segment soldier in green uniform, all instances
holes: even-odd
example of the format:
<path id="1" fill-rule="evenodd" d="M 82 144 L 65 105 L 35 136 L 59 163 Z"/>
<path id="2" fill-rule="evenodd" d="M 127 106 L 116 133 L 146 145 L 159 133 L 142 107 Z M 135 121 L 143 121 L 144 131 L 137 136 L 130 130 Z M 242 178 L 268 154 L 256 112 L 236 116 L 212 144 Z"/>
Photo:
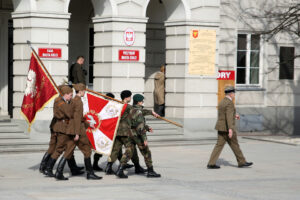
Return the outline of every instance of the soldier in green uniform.
<path id="1" fill-rule="evenodd" d="M 127 106 L 120 120 L 116 138 L 115 139 L 113 149 L 111 154 L 109 158 L 109 161 L 105 170 L 106 174 L 111 174 L 113 173 L 112 168 L 113 163 L 116 161 L 119 155 L 122 150 L 122 146 L 124 145 L 126 149 L 126 151 L 130 151 L 130 154 L 134 154 L 134 156 L 131 155 L 135 168 L 135 173 L 139 174 L 140 173 L 144 173 L 145 169 L 142 168 L 139 163 L 139 159 L 137 153 L 133 144 L 130 140 L 129 142 L 130 137 L 132 137 L 131 128 L 131 120 L 129 115 L 131 110 L 132 110 L 132 106 L 128 104 L 131 100 L 131 95 L 132 95 L 131 91 L 127 90 L 125 90 L 121 92 L 121 98 L 124 103 L 128 105 Z M 126 165 L 124 165 L 124 170 L 126 167 Z"/>
<path id="2" fill-rule="evenodd" d="M 238 163 L 238 167 L 247 167 L 252 165 L 252 162 L 247 162 L 239 146 L 237 136 L 235 125 L 235 119 L 240 119 L 239 115 L 236 114 L 236 110 L 233 101 L 235 97 L 235 89 L 231 86 L 227 86 L 225 89 L 225 98 L 219 103 L 218 108 L 218 119 L 215 128 L 218 132 L 218 137 L 217 142 L 214 148 L 207 166 L 208 169 L 218 169 L 221 167 L 215 164 L 226 142 L 228 143 L 235 155 Z"/>
<path id="3" fill-rule="evenodd" d="M 93 169 L 96 171 L 102 171 L 102 168 L 99 167 L 98 164 L 99 161 L 102 156 L 102 154 L 94 153 Z M 122 155 L 122 149 L 121 147 L 118 155 L 118 159 L 120 162 Z M 110 93 L 107 93 L 106 96 L 113 98 L 115 98 L 114 94 Z M 135 165 L 128 164 L 127 163 L 126 168 L 130 168 L 134 166 Z M 135 147 L 135 152 L 137 155 L 136 149 Z M 109 157 L 109 161 L 111 160 Z M 112 172 L 112 170 L 109 171 Z"/>
<path id="4" fill-rule="evenodd" d="M 130 113 L 131 128 L 131 132 L 132 136 L 129 141 L 133 143 L 132 144 L 128 146 L 131 147 L 131 152 L 133 147 L 136 144 L 144 158 L 147 168 L 147 177 L 161 177 L 161 175 L 156 173 L 153 169 L 152 161 L 151 152 L 149 148 L 147 139 L 146 132 L 150 132 L 154 131 L 147 125 L 146 124 L 144 115 L 145 115 L 147 111 L 143 110 L 143 104 L 144 98 L 141 94 L 137 94 L 133 96 L 134 103 L 133 101 L 133 108 Z M 128 178 L 128 176 L 124 174 L 124 167 L 129 160 L 131 158 L 132 154 L 130 151 L 130 149 L 126 149 L 126 150 L 122 157 L 121 162 L 118 168 L 118 170 L 116 174 L 119 178 Z"/>
<path id="5" fill-rule="evenodd" d="M 66 149 L 64 154 L 60 161 L 55 175 L 56 179 L 61 180 L 69 180 L 63 176 L 63 171 L 66 161 L 71 158 L 75 148 L 77 146 L 84 155 L 84 161 L 87 174 L 87 179 L 94 179 L 94 180 L 103 178 L 94 174 L 93 168 L 91 162 L 91 146 L 86 134 L 86 128 L 90 125 L 86 121 L 83 116 L 83 104 L 81 100 L 85 93 L 86 87 L 83 83 L 79 83 L 73 86 L 76 92 L 76 95 L 72 101 L 71 105 L 72 107 L 72 116 L 68 126 L 66 132 L 70 137 L 71 139 L 67 141 L 66 145 Z"/>

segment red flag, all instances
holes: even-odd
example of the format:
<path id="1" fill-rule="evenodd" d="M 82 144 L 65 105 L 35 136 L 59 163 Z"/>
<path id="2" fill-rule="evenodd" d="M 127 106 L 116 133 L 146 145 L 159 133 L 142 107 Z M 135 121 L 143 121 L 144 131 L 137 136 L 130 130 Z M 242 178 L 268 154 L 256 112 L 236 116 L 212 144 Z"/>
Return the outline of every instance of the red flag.
<path id="1" fill-rule="evenodd" d="M 114 101 L 108 100 L 102 97 L 87 91 L 83 98 L 84 114 L 86 119 L 92 127 L 89 127 L 86 132 L 92 146 L 92 147 L 96 152 L 110 156 L 113 145 L 114 140 L 118 127 L 118 123 L 120 119 L 121 114 L 126 110 L 127 104 L 122 104 Z"/>
<path id="2" fill-rule="evenodd" d="M 45 105 L 55 97 L 58 93 L 56 88 L 41 66 L 41 64 L 32 52 L 31 59 L 27 79 L 26 87 L 22 105 L 21 112 L 29 125 L 29 131 L 31 125 L 34 121 L 37 112 L 43 109 Z"/>

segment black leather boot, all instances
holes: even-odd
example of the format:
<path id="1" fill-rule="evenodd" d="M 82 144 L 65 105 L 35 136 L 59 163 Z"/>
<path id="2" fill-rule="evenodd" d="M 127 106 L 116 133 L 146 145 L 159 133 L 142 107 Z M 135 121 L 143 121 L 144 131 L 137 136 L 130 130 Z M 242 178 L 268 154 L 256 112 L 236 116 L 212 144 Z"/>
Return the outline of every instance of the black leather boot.
<path id="1" fill-rule="evenodd" d="M 74 176 L 83 174 L 84 172 L 79 169 L 79 167 L 76 167 L 76 163 L 74 158 L 74 156 L 72 160 L 72 158 L 68 160 L 67 161 L 69 167 L 72 175 Z"/>
<path id="2" fill-rule="evenodd" d="M 87 175 L 87 179 L 96 180 L 102 179 L 102 177 L 100 177 L 94 174 L 94 173 L 91 162 L 91 158 L 89 157 L 90 158 L 86 158 L 84 159 Z"/>
<path id="3" fill-rule="evenodd" d="M 131 164 L 129 164 L 127 163 L 124 167 L 125 169 L 129 169 L 135 166 Z"/>
<path id="4" fill-rule="evenodd" d="M 78 170 L 79 171 L 83 170 L 84 168 L 85 167 L 81 167 L 77 166 L 74 155 L 74 153 L 71 158 L 70 159 L 70 160 L 72 163 L 74 167 L 74 169 Z"/>
<path id="5" fill-rule="evenodd" d="M 48 154 L 48 152 L 46 152 L 43 157 L 41 162 L 39 170 L 41 174 L 42 173 L 43 173 L 46 168 L 47 164 L 48 161 L 51 155 L 52 154 Z"/>
<path id="6" fill-rule="evenodd" d="M 63 157 L 60 159 L 58 166 L 57 165 L 57 169 L 55 174 L 55 178 L 58 180 L 68 180 L 68 178 L 64 177 L 63 173 L 64 167 L 66 163 L 67 160 Z"/>
<path id="7" fill-rule="evenodd" d="M 124 167 L 125 165 L 120 164 L 116 173 L 116 177 L 117 176 L 120 178 L 128 178 L 128 176 L 124 174 Z"/>
<path id="8" fill-rule="evenodd" d="M 55 177 L 55 175 L 53 173 L 53 168 L 55 164 L 56 161 L 57 160 L 50 157 L 47 163 L 46 170 L 45 168 L 44 175 L 46 175 L 48 177 Z"/>
<path id="9" fill-rule="evenodd" d="M 112 162 L 108 162 L 105 170 L 106 174 L 109 175 L 113 174 L 112 165 L 114 164 Z"/>
<path id="10" fill-rule="evenodd" d="M 149 167 L 148 170 L 147 177 L 150 178 L 157 178 L 161 177 L 161 175 L 156 173 L 153 169 L 153 167 Z"/>
<path id="11" fill-rule="evenodd" d="M 103 171 L 103 169 L 98 166 L 98 162 L 102 156 L 101 154 L 95 153 L 94 156 L 93 166 L 93 170 L 98 171 Z"/>
<path id="12" fill-rule="evenodd" d="M 145 174 L 143 173 L 147 172 L 147 170 L 141 167 L 139 163 L 135 164 L 135 173 L 138 174 Z"/>

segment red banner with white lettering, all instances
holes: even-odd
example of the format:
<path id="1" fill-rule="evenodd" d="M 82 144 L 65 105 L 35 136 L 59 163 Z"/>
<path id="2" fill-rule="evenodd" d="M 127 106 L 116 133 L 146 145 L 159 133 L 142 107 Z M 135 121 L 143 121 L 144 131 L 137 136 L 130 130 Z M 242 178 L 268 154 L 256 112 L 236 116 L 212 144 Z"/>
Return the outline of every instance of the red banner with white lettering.
<path id="1" fill-rule="evenodd" d="M 235 71 L 228 71 L 220 70 L 218 73 L 218 80 L 235 80 Z"/>

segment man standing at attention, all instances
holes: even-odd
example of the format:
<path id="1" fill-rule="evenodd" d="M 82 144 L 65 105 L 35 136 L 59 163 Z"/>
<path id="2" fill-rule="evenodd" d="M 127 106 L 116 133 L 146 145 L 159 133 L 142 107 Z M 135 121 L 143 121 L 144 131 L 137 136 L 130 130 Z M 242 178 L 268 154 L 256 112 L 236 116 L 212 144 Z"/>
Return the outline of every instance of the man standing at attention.
<path id="1" fill-rule="evenodd" d="M 79 83 L 86 84 L 85 75 L 86 73 L 84 69 L 83 70 L 84 65 L 83 67 L 84 61 L 84 57 L 82 56 L 78 56 L 75 64 L 74 65 L 73 67 L 72 65 L 71 74 L 72 78 L 71 81 L 75 84 Z"/>
<path id="2" fill-rule="evenodd" d="M 219 103 L 218 108 L 218 119 L 215 128 L 218 132 L 218 136 L 217 143 L 214 148 L 207 166 L 208 169 L 218 169 L 221 167 L 217 165 L 216 166 L 216 162 L 219 157 L 224 146 L 226 142 L 228 143 L 235 155 L 238 163 L 238 167 L 248 167 L 252 165 L 252 162 L 247 162 L 239 146 L 237 136 L 235 125 L 235 119 L 240 119 L 240 116 L 236 114 L 236 110 L 233 101 L 235 97 L 235 90 L 233 86 L 227 86 L 225 89 L 225 98 Z"/>

